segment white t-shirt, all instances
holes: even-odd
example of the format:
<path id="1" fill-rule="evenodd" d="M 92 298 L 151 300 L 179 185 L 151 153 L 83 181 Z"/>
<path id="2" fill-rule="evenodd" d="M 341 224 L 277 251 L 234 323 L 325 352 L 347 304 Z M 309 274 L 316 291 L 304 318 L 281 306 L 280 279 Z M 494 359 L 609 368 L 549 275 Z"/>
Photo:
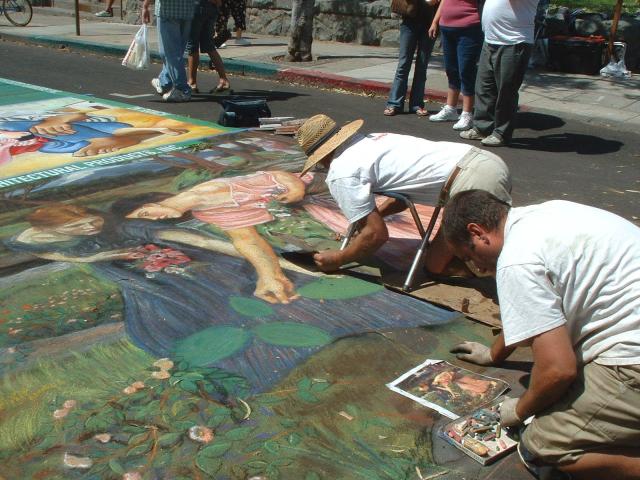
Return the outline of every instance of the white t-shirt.
<path id="1" fill-rule="evenodd" d="M 591 361 L 606 365 L 621 365 L 640 364 L 640 228 L 614 214 L 596 208 L 565 201 L 551 201 L 537 205 L 511 209 L 506 221 L 504 246 L 498 260 L 496 275 L 505 342 L 510 345 L 566 324 L 578 361 L 586 364 Z"/>
<path id="2" fill-rule="evenodd" d="M 514 45 L 520 43 L 534 44 L 534 21 L 537 9 L 538 0 L 486 0 L 483 8 L 482 19 L 482 26 L 484 33 L 486 42 L 490 44 L 505 45 Z"/>
<path id="3" fill-rule="evenodd" d="M 406 195 L 419 204 L 436 205 L 441 189 L 456 165 L 473 147 L 462 143 L 442 142 L 434 142 L 411 136 L 388 133 L 375 133 L 364 136 L 360 135 L 335 152 L 326 181 L 331 193 L 349 222 L 353 223 L 371 213 L 375 209 L 374 192 L 398 192 Z"/>

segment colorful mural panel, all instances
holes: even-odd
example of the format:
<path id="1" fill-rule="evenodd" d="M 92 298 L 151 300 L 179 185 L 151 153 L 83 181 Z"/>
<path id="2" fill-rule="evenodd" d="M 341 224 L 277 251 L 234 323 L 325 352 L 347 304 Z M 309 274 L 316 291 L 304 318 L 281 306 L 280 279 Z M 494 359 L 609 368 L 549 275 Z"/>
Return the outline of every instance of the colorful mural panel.
<path id="1" fill-rule="evenodd" d="M 305 270 L 282 258 L 284 252 L 309 252 L 337 244 L 336 225 L 344 223 L 326 192 L 322 175 L 297 176 L 304 157 L 292 140 L 246 131 L 210 136 L 221 131 L 217 126 L 161 123 L 143 127 L 142 122 L 166 121 L 93 100 L 68 103 L 68 94 L 35 90 L 38 95 L 51 94 L 50 100 L 26 96 L 24 105 L 3 104 L 4 132 L 31 132 L 43 119 L 22 125 L 10 124 L 18 114 L 44 117 L 33 105 L 37 102 L 47 112 L 82 111 L 83 120 L 104 115 L 137 128 L 181 128 L 180 134 L 157 133 L 140 143 L 178 141 L 154 150 L 146 147 L 125 161 L 97 163 L 78 169 L 3 185 L 0 194 L 0 460 L 6 478 L 125 478 L 129 479 L 194 478 L 339 478 L 386 479 L 415 478 L 415 471 L 437 473 L 428 441 L 415 427 L 415 419 L 396 407 L 384 384 L 419 359 L 445 353 L 447 345 L 463 337 L 480 337 L 480 332 L 453 320 L 455 315 L 355 276 L 328 276 Z M 5 170 L 19 163 L 22 177 L 55 165 L 75 165 L 75 152 L 18 152 L 0 167 L 0 178 L 17 178 Z M 181 142 L 186 138 L 199 140 L 189 146 Z"/>

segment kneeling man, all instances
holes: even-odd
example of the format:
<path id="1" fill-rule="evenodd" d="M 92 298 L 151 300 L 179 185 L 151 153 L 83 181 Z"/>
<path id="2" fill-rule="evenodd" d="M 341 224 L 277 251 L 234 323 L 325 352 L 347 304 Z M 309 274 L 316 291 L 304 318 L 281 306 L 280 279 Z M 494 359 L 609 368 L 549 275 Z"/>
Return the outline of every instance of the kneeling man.
<path id="1" fill-rule="evenodd" d="M 533 353 L 533 366 L 529 387 L 520 398 L 505 400 L 501 412 L 503 426 L 515 426 L 533 414 L 535 418 L 522 435 L 521 455 L 531 470 L 546 471 L 550 465 L 576 478 L 640 478 L 640 228 L 620 217 L 606 211 L 566 201 L 552 201 L 527 207 L 513 208 L 486 192 L 473 190 L 457 194 L 445 207 L 443 226 L 445 239 L 456 256 L 474 262 L 478 268 L 495 273 L 504 331 L 490 348 L 474 342 L 464 342 L 452 350 L 459 358 L 483 365 L 500 364 L 517 346 L 530 345 Z"/>
<path id="2" fill-rule="evenodd" d="M 403 211 L 406 207 L 402 201 L 390 198 L 379 208 L 376 206 L 374 194 L 384 192 L 400 193 L 408 197 L 415 203 L 431 205 L 446 201 L 449 196 L 461 191 L 476 188 L 488 190 L 506 203 L 511 204 L 511 180 L 508 167 L 498 156 L 462 143 L 435 142 L 411 136 L 388 133 L 357 134 L 364 121 L 357 120 L 339 128 L 331 118 L 325 115 L 316 115 L 305 122 L 297 132 L 297 140 L 308 157 L 303 169 L 303 175 L 319 163 L 328 168 L 327 184 L 332 195 L 350 224 L 356 224 L 358 233 L 344 250 L 326 250 L 315 254 L 314 260 L 322 271 L 332 271 L 347 263 L 359 260 L 373 253 L 387 241 L 389 233 L 382 217 Z M 441 274 L 454 256 L 448 251 L 441 234 L 437 234 L 427 251 L 425 259 L 427 271 Z"/>

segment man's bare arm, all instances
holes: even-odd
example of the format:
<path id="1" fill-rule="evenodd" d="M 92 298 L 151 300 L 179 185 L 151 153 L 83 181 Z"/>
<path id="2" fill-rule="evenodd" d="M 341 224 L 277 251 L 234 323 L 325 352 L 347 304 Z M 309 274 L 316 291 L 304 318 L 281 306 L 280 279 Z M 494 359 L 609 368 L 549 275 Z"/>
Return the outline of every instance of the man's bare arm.
<path id="1" fill-rule="evenodd" d="M 380 248 L 388 239 L 388 231 L 383 219 L 378 210 L 375 209 L 360 221 L 358 233 L 352 239 L 347 247 L 343 250 L 329 250 L 318 253 L 314 255 L 314 261 L 321 270 L 326 271 L 335 271 L 342 265 L 359 260 L 372 254 Z"/>
<path id="2" fill-rule="evenodd" d="M 562 397 L 577 375 L 577 361 L 570 338 L 565 326 L 563 325 L 535 337 L 532 341 L 533 360 L 534 362 L 529 387 L 521 397 L 516 407 L 517 416 L 522 420 L 542 410 Z"/>

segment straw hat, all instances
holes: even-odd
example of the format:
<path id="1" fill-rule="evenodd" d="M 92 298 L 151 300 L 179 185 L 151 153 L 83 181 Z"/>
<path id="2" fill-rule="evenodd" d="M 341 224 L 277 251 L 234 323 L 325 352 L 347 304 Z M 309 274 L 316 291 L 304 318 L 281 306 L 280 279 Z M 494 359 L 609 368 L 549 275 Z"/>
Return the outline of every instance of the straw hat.
<path id="1" fill-rule="evenodd" d="M 341 128 L 337 126 L 335 121 L 326 115 L 318 114 L 308 119 L 298 130 L 296 134 L 296 139 L 308 158 L 302 170 L 301 175 L 307 172 L 323 159 L 351 137 L 361 128 L 364 122 L 362 119 L 356 120 L 347 124 Z"/>

